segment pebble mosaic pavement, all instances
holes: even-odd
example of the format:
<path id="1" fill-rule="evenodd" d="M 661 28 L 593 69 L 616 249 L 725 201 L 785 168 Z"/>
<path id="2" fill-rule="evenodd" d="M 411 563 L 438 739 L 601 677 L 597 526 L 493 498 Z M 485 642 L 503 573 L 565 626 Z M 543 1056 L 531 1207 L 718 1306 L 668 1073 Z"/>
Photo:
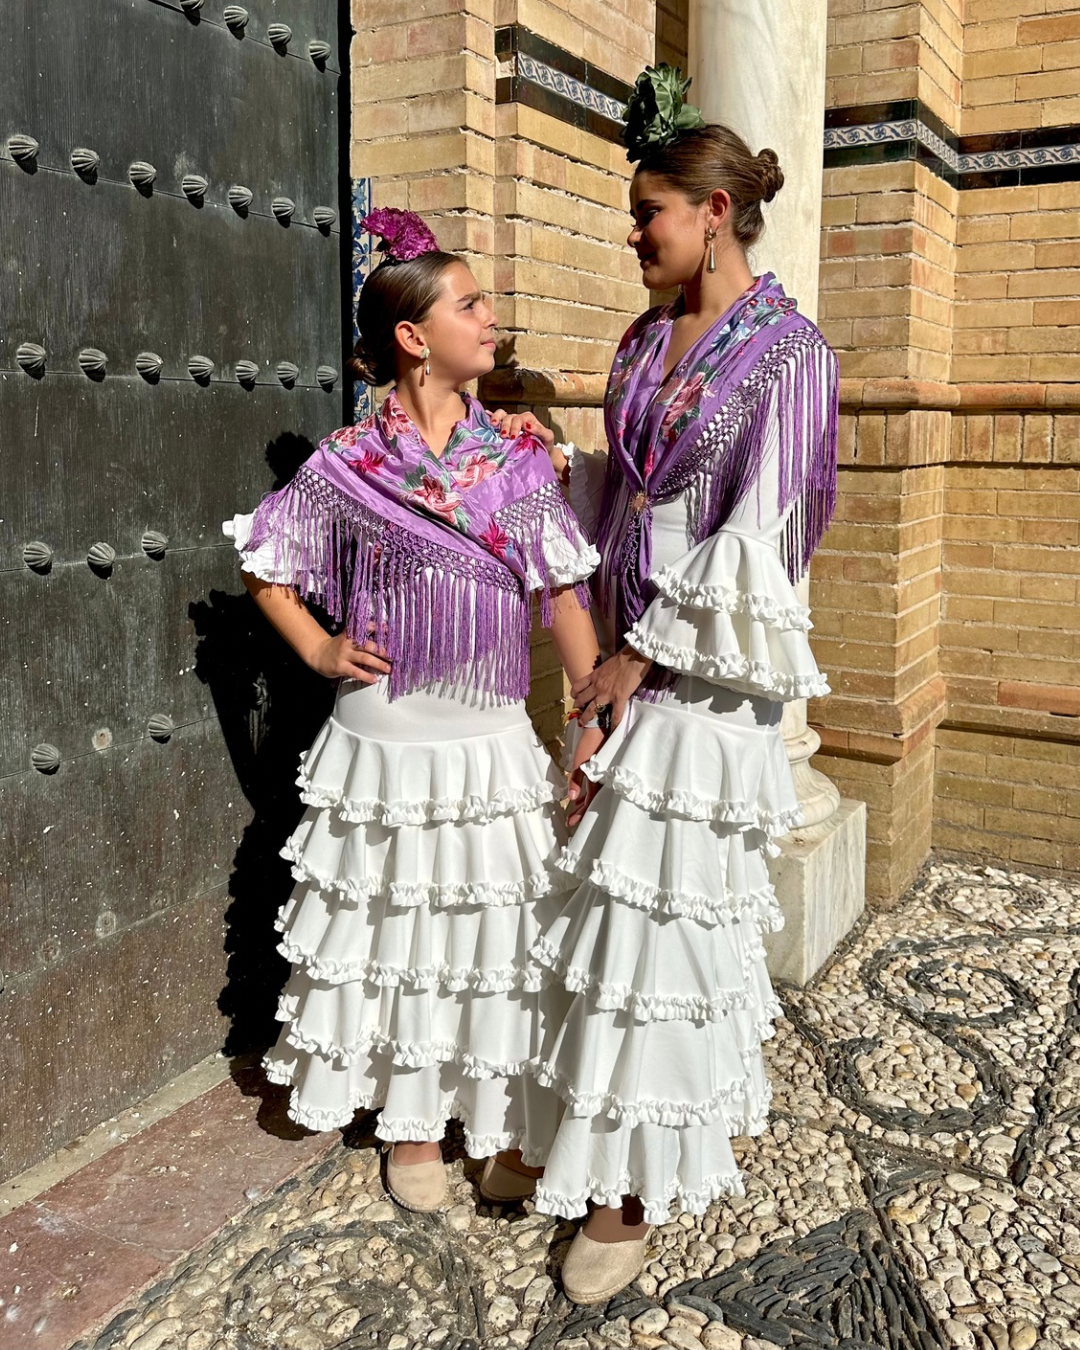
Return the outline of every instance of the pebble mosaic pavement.
<path id="1" fill-rule="evenodd" d="M 747 1174 L 747 1196 L 654 1230 L 646 1271 L 632 1287 L 603 1308 L 577 1309 L 558 1290 L 558 1268 L 574 1228 L 522 1209 L 491 1208 L 477 1198 L 477 1165 L 463 1157 L 458 1136 L 450 1137 L 451 1207 L 442 1216 L 410 1216 L 385 1197 L 370 1116 L 360 1119 L 328 1156 L 235 1220 L 77 1350 L 550 1350 L 759 1350 L 770 1346 L 865 1350 L 1080 1350 L 1080 880 L 1025 875 L 940 858 L 927 866 L 899 910 L 869 916 L 807 989 L 781 988 L 786 1015 L 765 1051 L 776 1092 L 770 1129 L 735 1149 Z"/>

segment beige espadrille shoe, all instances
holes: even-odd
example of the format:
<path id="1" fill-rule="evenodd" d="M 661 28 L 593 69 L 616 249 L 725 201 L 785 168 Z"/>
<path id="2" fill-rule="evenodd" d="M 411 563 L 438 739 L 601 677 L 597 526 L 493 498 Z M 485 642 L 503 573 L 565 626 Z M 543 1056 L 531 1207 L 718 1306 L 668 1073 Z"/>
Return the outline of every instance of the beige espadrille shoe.
<path id="1" fill-rule="evenodd" d="M 588 1237 L 582 1229 L 575 1234 L 561 1271 L 563 1288 L 568 1299 L 577 1304 L 586 1306 L 605 1302 L 625 1288 L 640 1274 L 644 1266 L 647 1236 L 615 1242 L 598 1242 Z"/>
<path id="2" fill-rule="evenodd" d="M 518 1172 L 500 1162 L 497 1157 L 489 1157 L 485 1163 L 478 1186 L 482 1197 L 492 1204 L 511 1203 L 529 1198 L 534 1194 L 537 1179 Z"/>
<path id="3" fill-rule="evenodd" d="M 441 1159 L 409 1165 L 398 1165 L 394 1160 L 394 1145 L 386 1145 L 386 1189 L 394 1200 L 409 1211 L 425 1213 L 438 1211 L 445 1205 L 448 1190 L 446 1168 Z"/>

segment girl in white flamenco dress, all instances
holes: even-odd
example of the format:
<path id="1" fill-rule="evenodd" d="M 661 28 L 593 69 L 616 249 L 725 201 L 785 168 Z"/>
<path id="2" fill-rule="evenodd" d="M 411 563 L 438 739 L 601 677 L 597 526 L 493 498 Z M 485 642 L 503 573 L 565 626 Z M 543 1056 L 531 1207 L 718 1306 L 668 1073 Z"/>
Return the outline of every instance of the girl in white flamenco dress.
<path id="1" fill-rule="evenodd" d="M 397 382 L 378 415 L 331 434 L 289 485 L 231 524 L 246 584 L 267 617 L 315 670 L 340 681 L 332 714 L 302 762 L 299 783 L 307 811 L 283 851 L 292 862 L 297 887 L 279 915 L 280 950 L 294 965 L 278 1009 L 283 1031 L 264 1063 L 271 1080 L 289 1086 L 291 1118 L 316 1131 L 345 1125 L 358 1108 L 381 1107 L 376 1133 L 390 1144 L 386 1184 L 397 1200 L 414 1210 L 438 1209 L 447 1192 L 439 1145 L 450 1117 L 462 1119 L 468 1153 L 477 1158 L 518 1147 L 527 1129 L 541 1152 L 554 1136 L 562 1103 L 534 1078 L 549 1027 L 544 987 L 551 977 L 529 954 L 574 884 L 553 866 L 565 838 L 560 804 L 566 785 L 527 719 L 531 594 L 536 593 L 570 677 L 592 669 L 598 650 L 583 582 L 598 560 L 567 506 L 543 446 L 528 434 L 505 441 L 479 404 L 458 389 L 493 366 L 495 320 L 465 264 L 442 252 L 417 216 L 380 210 L 365 223 L 382 238 L 386 258 L 364 285 L 358 308 L 361 372 L 373 383 Z M 484 1171 L 484 1193 L 501 1200 L 532 1190 L 532 1176 L 512 1154 Z M 300 596 L 317 600 L 343 627 L 331 638 L 307 610 Z"/>

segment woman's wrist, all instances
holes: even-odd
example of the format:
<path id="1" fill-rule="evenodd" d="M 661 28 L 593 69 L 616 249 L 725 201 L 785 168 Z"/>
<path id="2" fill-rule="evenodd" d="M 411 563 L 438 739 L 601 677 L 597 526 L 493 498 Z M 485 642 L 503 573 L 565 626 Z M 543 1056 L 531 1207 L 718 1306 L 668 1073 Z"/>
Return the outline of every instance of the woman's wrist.
<path id="1" fill-rule="evenodd" d="M 632 647 L 629 643 L 625 643 L 618 654 L 631 665 L 637 668 L 643 677 L 653 663 L 651 659 Z"/>

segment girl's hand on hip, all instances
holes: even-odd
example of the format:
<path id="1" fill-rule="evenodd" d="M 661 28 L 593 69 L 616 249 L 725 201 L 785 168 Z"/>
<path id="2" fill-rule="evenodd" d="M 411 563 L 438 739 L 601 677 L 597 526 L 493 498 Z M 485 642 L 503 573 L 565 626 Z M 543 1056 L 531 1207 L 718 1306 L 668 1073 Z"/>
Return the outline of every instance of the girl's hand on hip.
<path id="1" fill-rule="evenodd" d="M 651 660 L 629 646 L 624 646 L 620 651 L 585 676 L 572 683 L 571 690 L 582 721 L 589 721 L 598 716 L 600 708 L 611 707 L 610 725 L 612 729 L 621 723 L 628 701 L 637 690 L 652 664 Z"/>
<path id="2" fill-rule="evenodd" d="M 329 679 L 344 678 L 367 684 L 374 684 L 382 676 L 390 673 L 390 665 L 387 651 L 371 639 L 360 645 L 346 634 L 342 633 L 334 637 L 327 636 L 315 648 L 306 662 L 313 670 Z"/>

